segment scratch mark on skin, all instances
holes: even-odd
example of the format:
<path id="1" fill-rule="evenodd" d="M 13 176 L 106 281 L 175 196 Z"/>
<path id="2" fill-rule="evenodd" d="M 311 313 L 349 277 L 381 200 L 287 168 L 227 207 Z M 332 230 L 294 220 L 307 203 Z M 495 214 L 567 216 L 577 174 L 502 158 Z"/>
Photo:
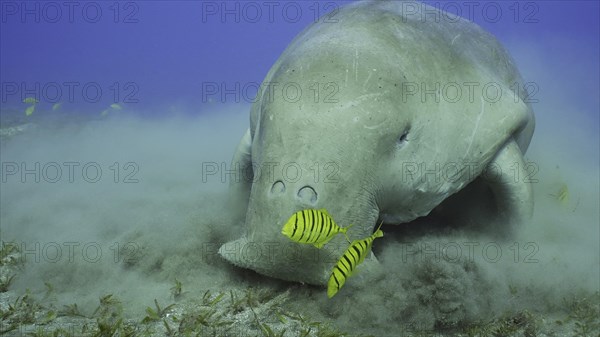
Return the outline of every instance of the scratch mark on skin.
<path id="1" fill-rule="evenodd" d="M 368 129 L 372 130 L 377 129 L 388 123 L 387 121 L 384 121 L 376 125 L 370 126 L 365 125 L 362 127 Z"/>
<path id="2" fill-rule="evenodd" d="M 452 38 L 451 45 L 453 45 L 456 39 L 462 35 L 460 34 L 456 35 L 453 39 Z"/>
<path id="3" fill-rule="evenodd" d="M 389 94 L 388 90 L 386 92 L 366 94 L 357 97 L 351 101 L 347 101 L 343 102 L 340 106 L 340 108 L 344 108 L 348 107 L 353 106 L 360 111 L 367 111 L 370 109 L 363 109 L 359 106 L 365 102 L 369 103 L 373 101 L 377 101 L 378 98 L 383 97 Z"/>
<path id="4" fill-rule="evenodd" d="M 359 66 L 358 58 L 359 58 L 358 54 L 358 50 L 355 50 L 354 66 L 355 76 L 355 81 L 359 80 L 358 79 L 358 64 Z"/>
<path id="5" fill-rule="evenodd" d="M 481 101 L 481 109 L 479 114 L 478 115 L 475 126 L 472 133 L 470 137 L 469 144 L 464 156 L 464 158 L 466 158 L 474 141 L 474 138 L 477 131 L 478 130 L 481 119 L 484 113 L 484 101 L 482 97 L 480 97 Z"/>
<path id="6" fill-rule="evenodd" d="M 369 74 L 367 78 L 363 84 L 363 89 L 365 89 L 367 85 L 367 84 L 372 76 L 373 74 L 373 72 L 369 72 Z"/>
<path id="7" fill-rule="evenodd" d="M 347 87 L 348 83 L 348 79 L 349 69 L 346 69 L 345 76 L 345 87 Z"/>
<path id="8" fill-rule="evenodd" d="M 358 105 L 366 100 L 375 100 L 375 99 L 386 95 L 386 93 L 372 93 L 370 94 L 366 94 L 362 95 L 347 103 L 346 105 L 351 105 L 353 104 Z"/>

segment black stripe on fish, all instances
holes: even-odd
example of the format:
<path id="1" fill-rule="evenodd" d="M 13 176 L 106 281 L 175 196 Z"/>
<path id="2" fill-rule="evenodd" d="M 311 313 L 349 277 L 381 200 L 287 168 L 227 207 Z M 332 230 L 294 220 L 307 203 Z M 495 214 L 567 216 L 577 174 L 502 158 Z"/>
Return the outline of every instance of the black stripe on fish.
<path id="1" fill-rule="evenodd" d="M 361 252 L 356 246 L 352 246 L 352 250 L 348 250 L 348 252 L 352 255 L 355 260 L 355 261 L 357 264 L 360 260 Z M 356 252 L 356 255 L 352 253 L 355 252 Z"/>
<path id="2" fill-rule="evenodd" d="M 349 270 L 349 267 L 345 265 L 344 261 L 341 258 L 336 265 L 336 267 L 340 270 L 346 270 L 343 273 L 344 276 L 346 276 L 346 274 Z"/>
<path id="3" fill-rule="evenodd" d="M 314 227 L 313 228 L 314 236 L 311 241 L 312 242 L 317 242 L 319 238 L 320 228 L 321 230 L 320 216 L 319 212 L 317 210 L 313 210 Z"/>
<path id="4" fill-rule="evenodd" d="M 325 218 L 323 212 L 319 213 L 319 217 L 320 225 L 319 232 L 317 236 L 317 239 L 320 239 L 323 232 L 323 230 L 325 226 Z"/>
<path id="5" fill-rule="evenodd" d="M 361 240 L 360 245 L 364 254 L 364 251 L 366 251 L 368 247 L 367 243 L 363 241 L 362 242 Z"/>
<path id="6" fill-rule="evenodd" d="M 295 235 L 298 225 L 298 216 L 296 215 L 294 215 L 295 221 L 293 231 L 291 237 L 293 238 Z"/>
<path id="7" fill-rule="evenodd" d="M 311 238 L 314 233 L 313 234 L 314 225 L 315 227 L 313 212 L 315 211 L 311 209 L 312 210 L 306 210 L 309 219 L 308 221 L 309 225 L 307 228 L 308 236 L 305 240 L 305 242 L 309 243 L 313 241 L 312 240 Z"/>
<path id="8" fill-rule="evenodd" d="M 345 253 L 343 257 L 348 263 L 349 265 L 349 269 L 350 273 L 354 268 L 354 265 L 346 255 Z"/>
<path id="9" fill-rule="evenodd" d="M 337 286 L 338 291 L 340 287 L 340 284 L 338 280 L 334 269 L 334 272 L 332 274 L 333 277 Z M 340 269 L 336 266 L 336 267 L 338 270 Z M 344 273 L 340 271 L 342 274 Z"/>
<path id="10" fill-rule="evenodd" d="M 314 214 L 315 210 L 312 210 L 312 209 L 308 211 L 309 213 L 310 218 L 309 222 L 310 226 L 308 232 L 309 232 L 309 236 L 307 237 L 306 242 L 312 242 L 311 237 L 314 231 L 315 225 L 315 219 Z"/>
<path id="11" fill-rule="evenodd" d="M 306 224 L 305 211 L 303 211 L 302 210 L 301 215 L 302 213 L 303 227 L 301 231 L 301 235 L 300 238 L 296 239 L 300 242 L 302 242 L 302 237 L 303 239 L 304 234 L 306 231 Z"/>
<path id="12" fill-rule="evenodd" d="M 342 275 L 344 280 L 346 279 L 348 274 L 349 274 L 349 270 L 344 264 L 341 260 L 340 260 L 336 267 L 340 272 Z"/>

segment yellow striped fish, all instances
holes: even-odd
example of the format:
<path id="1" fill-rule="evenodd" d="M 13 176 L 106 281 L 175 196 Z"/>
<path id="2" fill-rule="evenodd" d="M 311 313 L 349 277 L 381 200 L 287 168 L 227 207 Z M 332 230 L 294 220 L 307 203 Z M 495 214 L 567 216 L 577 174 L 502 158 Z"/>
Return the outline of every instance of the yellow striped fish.
<path id="1" fill-rule="evenodd" d="M 282 234 L 286 236 L 295 242 L 307 244 L 311 244 L 320 249 L 337 234 L 340 233 L 344 234 L 349 242 L 346 232 L 353 225 L 343 228 L 338 226 L 325 209 L 318 210 L 314 209 L 306 209 L 293 214 L 283 227 Z"/>
<path id="2" fill-rule="evenodd" d="M 379 227 L 371 236 L 361 240 L 354 240 L 336 264 L 332 271 L 331 275 L 329 279 L 327 292 L 328 298 L 331 298 L 342 288 L 346 281 L 346 279 L 352 275 L 357 265 L 363 262 L 366 256 L 369 252 L 371 250 L 372 244 L 375 239 L 383 236 L 383 231 L 380 230 L 381 223 Z"/>

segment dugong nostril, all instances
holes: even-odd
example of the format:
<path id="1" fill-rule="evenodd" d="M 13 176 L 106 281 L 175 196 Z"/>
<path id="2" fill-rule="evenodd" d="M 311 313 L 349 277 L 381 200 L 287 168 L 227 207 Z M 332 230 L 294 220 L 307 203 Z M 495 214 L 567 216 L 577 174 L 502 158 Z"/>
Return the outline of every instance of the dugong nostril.
<path id="1" fill-rule="evenodd" d="M 316 203 L 317 199 L 317 194 L 315 190 L 312 187 L 308 186 L 303 186 L 298 192 L 298 197 L 303 201 L 307 203 L 314 204 Z"/>
<path id="2" fill-rule="evenodd" d="M 285 186 L 285 185 L 282 181 L 278 180 L 272 186 L 270 191 L 272 195 L 279 195 L 284 193 L 286 189 Z"/>

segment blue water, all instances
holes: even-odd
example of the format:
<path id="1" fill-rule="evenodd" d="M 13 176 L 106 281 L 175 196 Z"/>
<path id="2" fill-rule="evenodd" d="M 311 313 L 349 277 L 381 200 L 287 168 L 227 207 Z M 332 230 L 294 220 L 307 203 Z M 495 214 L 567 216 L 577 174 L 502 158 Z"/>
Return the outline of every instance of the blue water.
<path id="1" fill-rule="evenodd" d="M 252 101 L 257 87 L 280 54 L 297 33 L 321 15 L 349 1 L 318 2 L 306 1 L 259 2 L 199 1 L 76 2 L 68 6 L 58 2 L 27 1 L 23 2 L 3 1 L 1 9 L 0 52 L 0 72 L 2 79 L 2 107 L 18 106 L 24 97 L 34 95 L 40 100 L 39 108 L 50 108 L 54 103 L 65 102 L 64 109 L 74 109 L 90 113 L 103 111 L 109 104 L 118 103 L 138 112 L 159 114 L 174 104 L 196 111 L 199 105 L 208 102 Z M 517 42 L 543 51 L 543 63 L 553 80 L 561 84 L 561 94 L 572 98 L 577 107 L 586 111 L 594 125 L 598 125 L 598 94 L 598 72 L 599 47 L 598 18 L 599 5 L 597 1 L 540 1 L 523 3 L 509 2 L 447 2 L 425 1 L 431 5 L 467 17 L 492 33 L 511 51 L 511 45 Z M 542 99 L 552 92 L 542 87 L 538 95 Z M 527 79 L 528 69 L 520 68 Z M 223 95 L 228 89 L 237 93 Z M 518 64 L 522 55 L 514 55 Z"/>

